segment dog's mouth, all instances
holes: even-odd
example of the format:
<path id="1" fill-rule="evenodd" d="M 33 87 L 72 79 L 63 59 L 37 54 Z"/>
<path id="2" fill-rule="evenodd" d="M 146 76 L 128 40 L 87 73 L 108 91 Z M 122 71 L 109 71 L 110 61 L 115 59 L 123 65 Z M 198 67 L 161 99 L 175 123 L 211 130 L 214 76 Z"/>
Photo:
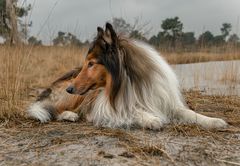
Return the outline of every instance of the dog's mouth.
<path id="1" fill-rule="evenodd" d="M 96 85 L 98 84 L 95 83 L 93 84 L 84 90 L 79 92 L 78 94 L 81 95 L 85 95 L 91 90 L 95 90 L 96 89 Z"/>

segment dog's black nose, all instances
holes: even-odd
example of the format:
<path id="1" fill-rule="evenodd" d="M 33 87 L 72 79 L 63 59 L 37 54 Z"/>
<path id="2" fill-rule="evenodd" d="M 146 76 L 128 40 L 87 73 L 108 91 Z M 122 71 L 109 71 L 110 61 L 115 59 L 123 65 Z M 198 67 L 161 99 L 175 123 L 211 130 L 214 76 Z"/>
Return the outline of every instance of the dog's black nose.
<path id="1" fill-rule="evenodd" d="M 75 90 L 75 88 L 73 86 L 69 86 L 66 90 L 68 93 L 73 94 Z"/>

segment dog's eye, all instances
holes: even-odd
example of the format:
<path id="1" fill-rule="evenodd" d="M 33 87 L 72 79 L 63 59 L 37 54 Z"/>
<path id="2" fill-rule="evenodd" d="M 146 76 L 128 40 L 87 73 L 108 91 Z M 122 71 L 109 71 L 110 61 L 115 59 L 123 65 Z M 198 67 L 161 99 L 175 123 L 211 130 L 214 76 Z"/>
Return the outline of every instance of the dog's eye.
<path id="1" fill-rule="evenodd" d="M 92 67 L 94 64 L 93 62 L 89 62 L 88 64 L 88 68 Z"/>

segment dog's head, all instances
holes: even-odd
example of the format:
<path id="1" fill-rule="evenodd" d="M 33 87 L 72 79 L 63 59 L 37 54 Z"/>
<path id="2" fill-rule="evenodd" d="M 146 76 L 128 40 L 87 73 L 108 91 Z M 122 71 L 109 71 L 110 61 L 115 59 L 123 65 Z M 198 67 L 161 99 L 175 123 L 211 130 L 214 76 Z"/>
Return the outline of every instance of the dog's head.
<path id="1" fill-rule="evenodd" d="M 107 91 L 112 94 L 116 93 L 120 87 L 119 73 L 120 71 L 120 65 L 118 53 L 118 38 L 111 24 L 107 23 L 106 22 L 106 26 L 105 30 L 99 27 L 97 29 L 97 36 L 90 46 L 88 53 L 86 57 L 81 71 L 70 86 L 65 90 L 69 93 L 73 94 L 86 95 L 89 91 L 94 90 L 101 88 L 106 88 L 106 92 Z"/>

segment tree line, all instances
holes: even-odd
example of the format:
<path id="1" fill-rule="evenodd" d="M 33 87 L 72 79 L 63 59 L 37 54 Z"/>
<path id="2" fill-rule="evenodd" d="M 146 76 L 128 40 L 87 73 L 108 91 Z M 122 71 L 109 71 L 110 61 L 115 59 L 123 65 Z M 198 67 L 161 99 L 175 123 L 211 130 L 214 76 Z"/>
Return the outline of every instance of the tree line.
<path id="1" fill-rule="evenodd" d="M 142 40 L 158 48 L 168 50 L 184 49 L 185 50 L 195 50 L 199 48 L 208 48 L 213 46 L 217 47 L 221 47 L 227 44 L 232 45 L 239 46 L 240 42 L 238 35 L 234 33 L 230 34 L 233 26 L 229 23 L 223 23 L 220 29 L 221 34 L 215 35 L 211 32 L 207 30 L 201 34 L 196 38 L 194 32 L 183 32 L 183 24 L 177 16 L 173 18 L 168 18 L 162 21 L 161 28 L 163 29 L 156 34 L 157 35 L 153 35 L 147 40 L 146 34 L 148 29 L 144 28 L 147 26 L 140 26 L 132 25 L 128 23 L 122 18 L 113 18 L 112 23 L 114 27 L 119 34 L 125 35 L 135 39 Z M 68 32 L 59 31 L 56 37 L 52 41 L 53 45 L 64 46 L 74 45 L 75 46 L 81 46 L 88 43 L 88 41 L 83 42 L 74 35 Z M 31 44 L 38 45 L 42 43 L 34 37 L 30 37 L 27 41 Z"/>
<path id="2" fill-rule="evenodd" d="M 230 23 L 223 23 L 219 30 L 220 30 L 221 34 L 215 35 L 211 32 L 207 30 L 202 33 L 197 37 L 196 37 L 194 32 L 183 32 L 184 27 L 183 23 L 180 21 L 179 17 L 174 17 L 172 18 L 168 18 L 162 21 L 161 28 L 157 34 L 153 35 L 147 40 L 145 33 L 145 28 L 137 29 L 136 26 L 132 26 L 128 23 L 122 18 L 113 18 L 113 25 L 120 33 L 124 32 L 129 35 L 129 37 L 142 40 L 160 49 L 168 50 L 174 50 L 178 49 L 186 50 L 190 50 L 190 51 L 203 48 L 216 47 L 222 47 L 227 45 L 236 46 L 240 47 L 240 39 L 236 33 L 231 34 L 232 26 Z"/>
<path id="3" fill-rule="evenodd" d="M 168 18 L 162 21 L 161 28 L 163 29 L 156 35 L 154 35 L 147 41 L 151 44 L 157 47 L 161 47 L 167 49 L 184 49 L 191 50 L 199 48 L 208 48 L 213 46 L 217 47 L 221 47 L 227 44 L 234 45 L 239 45 L 239 39 L 238 35 L 234 33 L 230 35 L 230 33 L 232 29 L 232 25 L 229 23 L 223 23 L 221 28 L 220 29 L 221 34 L 217 35 L 214 35 L 213 33 L 208 30 L 199 35 L 199 38 L 195 37 L 195 33 L 193 32 L 184 32 L 183 29 L 183 24 L 180 20 L 178 16 L 173 18 Z"/>
<path id="4" fill-rule="evenodd" d="M 131 38 L 142 40 L 156 47 L 157 48 L 170 51 L 178 49 L 185 50 L 195 50 L 201 48 L 217 47 L 221 47 L 226 45 L 230 45 L 236 47 L 240 47 L 240 41 L 239 36 L 235 33 L 231 33 L 232 27 L 231 23 L 223 23 L 219 30 L 221 34 L 215 35 L 211 32 L 207 30 L 196 37 L 194 32 L 184 32 L 184 26 L 179 17 L 174 17 L 172 18 L 167 18 L 161 22 L 161 28 L 158 33 L 148 37 L 151 30 L 149 27 L 149 23 L 143 23 L 137 18 L 133 24 L 128 23 L 125 19 L 121 18 L 113 18 L 111 22 L 118 33 L 129 36 Z M 38 39 L 34 36 L 28 36 L 28 28 L 31 28 L 32 23 L 24 23 L 21 19 L 22 17 L 27 15 L 31 9 L 31 4 L 26 7 L 21 7 L 17 6 L 17 0 L 0 0 L 0 36 L 5 39 L 5 43 L 16 44 L 20 42 L 24 39 L 28 41 L 26 42 L 31 45 L 42 45 L 42 41 Z M 77 38 L 77 36 L 71 33 L 59 31 L 56 36 L 52 41 L 52 45 L 65 46 L 81 46 L 88 43 L 88 41 L 84 42 Z"/>

